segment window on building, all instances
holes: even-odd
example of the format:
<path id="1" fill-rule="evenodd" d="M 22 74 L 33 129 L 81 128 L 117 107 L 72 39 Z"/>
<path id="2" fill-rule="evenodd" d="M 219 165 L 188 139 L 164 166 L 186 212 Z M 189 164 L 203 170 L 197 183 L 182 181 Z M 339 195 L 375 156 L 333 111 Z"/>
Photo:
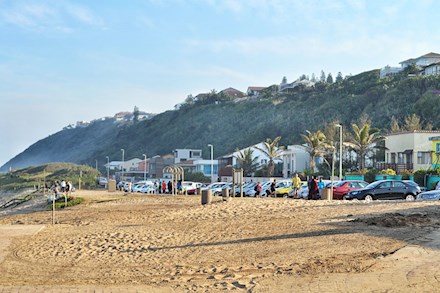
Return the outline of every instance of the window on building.
<path id="1" fill-rule="evenodd" d="M 190 155 L 191 158 L 196 157 L 200 157 L 201 156 L 201 152 L 199 151 L 192 151 L 191 150 Z"/>
<path id="2" fill-rule="evenodd" d="M 394 164 L 396 163 L 396 153 L 391 153 L 391 163 Z"/>
<path id="3" fill-rule="evenodd" d="M 417 152 L 417 163 L 420 164 L 431 164 L 431 152 Z"/>
<path id="4" fill-rule="evenodd" d="M 404 164 L 404 157 L 403 153 L 399 152 L 398 155 L 398 162 L 396 163 L 400 164 Z"/>

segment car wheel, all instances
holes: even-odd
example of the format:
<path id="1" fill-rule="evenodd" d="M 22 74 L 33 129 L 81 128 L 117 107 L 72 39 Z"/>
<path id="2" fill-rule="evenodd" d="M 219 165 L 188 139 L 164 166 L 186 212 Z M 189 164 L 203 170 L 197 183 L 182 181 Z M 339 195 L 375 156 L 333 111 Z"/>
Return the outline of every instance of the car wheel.
<path id="1" fill-rule="evenodd" d="M 347 195 L 343 195 L 342 197 L 343 198 L 341 199 L 346 201 L 347 199 Z"/>
<path id="2" fill-rule="evenodd" d="M 370 202 L 374 199 L 373 198 L 371 195 L 366 195 L 365 197 L 365 201 Z"/>
<path id="3" fill-rule="evenodd" d="M 414 201 L 415 199 L 414 195 L 410 194 L 406 195 L 406 198 L 404 198 L 408 201 Z"/>

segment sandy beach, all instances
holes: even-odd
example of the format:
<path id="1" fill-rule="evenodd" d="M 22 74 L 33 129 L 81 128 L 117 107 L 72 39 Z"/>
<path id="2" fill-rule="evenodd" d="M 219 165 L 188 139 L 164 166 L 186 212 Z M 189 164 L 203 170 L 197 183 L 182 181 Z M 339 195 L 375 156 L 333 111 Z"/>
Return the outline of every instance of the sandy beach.
<path id="1" fill-rule="evenodd" d="M 278 198 L 235 198 L 227 202 L 215 197 L 213 204 L 201 206 L 200 196 L 165 196 L 113 193 L 102 191 L 77 191 L 74 195 L 86 198 L 85 204 L 58 211 L 55 215 L 56 225 L 52 225 L 52 212 L 46 211 L 19 213 L 2 213 L 0 225 L 12 231 L 22 226 L 35 227 L 35 232 L 20 236 L 4 233 L 0 237 L 0 287 L 18 286 L 56 288 L 61 286 L 135 288 L 137 292 L 218 292 L 226 290 L 256 292 L 430 292 L 440 288 L 440 270 L 438 266 L 440 259 L 440 220 L 437 202 L 407 202 L 401 201 L 385 202 L 309 201 Z"/>

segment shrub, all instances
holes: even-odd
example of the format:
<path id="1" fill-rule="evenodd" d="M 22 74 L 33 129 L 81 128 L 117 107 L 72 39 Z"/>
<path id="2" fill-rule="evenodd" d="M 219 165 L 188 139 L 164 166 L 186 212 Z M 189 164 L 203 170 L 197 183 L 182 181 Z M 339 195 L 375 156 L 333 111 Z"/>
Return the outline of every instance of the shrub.
<path id="1" fill-rule="evenodd" d="M 370 183 L 374 181 L 375 181 L 375 177 L 378 173 L 378 170 L 374 168 L 370 169 L 364 174 L 364 179 L 365 181 Z"/>
<path id="2" fill-rule="evenodd" d="M 67 199 L 67 207 L 78 205 L 84 202 L 84 198 L 80 197 L 76 197 L 70 196 Z M 55 209 L 61 209 L 66 207 L 65 205 L 65 201 L 64 197 L 61 197 L 55 201 Z M 51 203 L 47 205 L 47 210 L 52 210 L 53 208 L 53 204 Z"/>
<path id="3" fill-rule="evenodd" d="M 397 174 L 396 173 L 395 170 L 391 169 L 385 169 L 383 170 L 382 170 L 379 172 L 380 174 L 393 176 Z"/>
<path id="4" fill-rule="evenodd" d="M 425 181 L 426 171 L 422 169 L 415 172 L 414 173 L 414 181 L 420 186 L 425 186 Z"/>
<path id="5" fill-rule="evenodd" d="M 409 179 L 411 175 L 413 175 L 412 171 L 408 170 L 405 170 L 399 173 L 402 177 L 403 180 L 407 180 Z"/>

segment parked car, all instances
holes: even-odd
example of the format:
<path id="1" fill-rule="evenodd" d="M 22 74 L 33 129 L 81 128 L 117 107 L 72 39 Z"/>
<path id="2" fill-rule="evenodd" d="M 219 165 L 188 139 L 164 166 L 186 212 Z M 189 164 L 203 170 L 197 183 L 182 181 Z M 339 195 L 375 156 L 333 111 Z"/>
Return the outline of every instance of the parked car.
<path id="1" fill-rule="evenodd" d="M 244 196 L 251 196 L 251 193 L 255 194 L 255 193 L 254 189 L 256 184 L 258 183 L 256 182 L 251 182 L 249 183 L 245 186 L 243 186 L 243 192 Z"/>
<path id="2" fill-rule="evenodd" d="M 142 187 L 146 184 L 140 183 L 142 184 L 137 184 L 133 185 L 132 190 L 132 192 L 141 192 Z"/>
<path id="3" fill-rule="evenodd" d="M 148 194 L 156 193 L 156 189 L 154 185 L 148 184 L 146 184 L 141 187 L 140 192 L 145 193 L 150 193 Z"/>
<path id="4" fill-rule="evenodd" d="M 333 186 L 333 199 L 337 199 L 340 200 L 344 198 L 350 191 L 359 189 L 364 188 L 368 185 L 368 183 L 364 181 L 358 180 L 346 180 L 338 182 Z"/>
<path id="5" fill-rule="evenodd" d="M 196 193 L 197 189 L 197 188 L 201 188 L 202 184 L 203 183 L 196 182 L 184 181 L 182 182 L 183 192 L 189 195 L 192 195 Z"/>
<path id="6" fill-rule="evenodd" d="M 418 194 L 416 199 L 419 200 L 429 200 L 431 201 L 440 200 L 440 190 L 433 190 L 429 191 L 426 191 L 419 194 Z"/>
<path id="7" fill-rule="evenodd" d="M 372 183 L 361 189 L 350 191 L 345 198 L 348 200 L 355 199 L 364 200 L 368 201 L 380 199 L 386 200 L 395 199 L 399 199 L 414 200 L 421 191 L 419 187 L 415 182 L 408 180 L 380 180 Z"/>
<path id="8" fill-rule="evenodd" d="M 221 193 L 222 187 L 228 183 L 226 182 L 215 182 L 217 183 L 213 183 L 202 189 L 207 190 L 211 190 L 213 196 L 214 195 L 220 195 Z"/>

